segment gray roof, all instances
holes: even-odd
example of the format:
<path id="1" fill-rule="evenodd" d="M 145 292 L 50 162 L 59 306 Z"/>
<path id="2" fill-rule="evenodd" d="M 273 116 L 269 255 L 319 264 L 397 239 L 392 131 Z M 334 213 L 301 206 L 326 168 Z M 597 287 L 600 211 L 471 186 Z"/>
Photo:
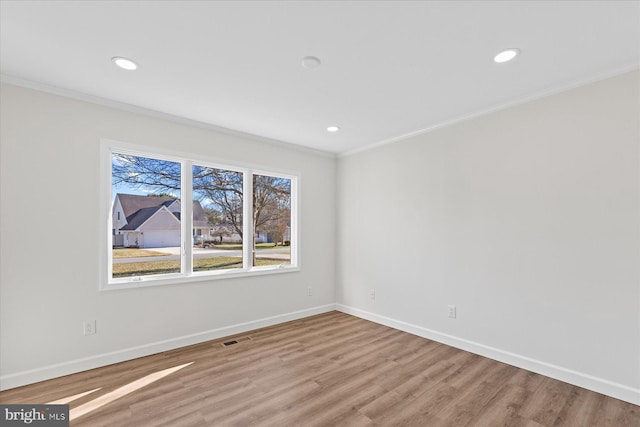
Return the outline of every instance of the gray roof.
<path id="1" fill-rule="evenodd" d="M 172 202 L 178 199 L 169 197 L 144 196 L 118 193 L 115 198 L 119 198 L 125 217 L 127 218 L 141 209 L 153 207 L 159 207 L 166 202 Z"/>
<path id="2" fill-rule="evenodd" d="M 121 230 L 135 230 L 143 224 L 160 209 L 164 206 L 162 204 L 154 207 L 144 208 L 139 210 L 132 215 L 127 218 L 127 225 L 121 228 Z"/>
<path id="3" fill-rule="evenodd" d="M 164 206 L 167 207 L 178 199 L 167 197 L 143 196 L 127 194 L 117 194 L 121 204 L 127 220 L 127 224 L 120 230 L 135 230 L 143 224 L 160 209 Z M 198 201 L 194 199 L 193 204 L 193 227 L 212 227 L 206 217 L 204 210 Z M 180 212 L 173 212 L 175 217 L 180 221 Z"/>
<path id="4" fill-rule="evenodd" d="M 193 200 L 193 227 L 209 227 L 213 226 L 211 225 L 206 217 L 204 210 L 201 205 L 197 200 Z"/>

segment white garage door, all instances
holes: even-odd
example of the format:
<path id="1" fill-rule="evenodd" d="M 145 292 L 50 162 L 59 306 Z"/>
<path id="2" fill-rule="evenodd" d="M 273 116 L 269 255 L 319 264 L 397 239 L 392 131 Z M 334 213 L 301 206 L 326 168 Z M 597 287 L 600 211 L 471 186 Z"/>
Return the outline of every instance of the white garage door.
<path id="1" fill-rule="evenodd" d="M 172 247 L 181 246 L 180 239 L 180 232 L 176 230 L 174 231 L 148 231 L 144 233 L 144 247 L 147 248 Z"/>

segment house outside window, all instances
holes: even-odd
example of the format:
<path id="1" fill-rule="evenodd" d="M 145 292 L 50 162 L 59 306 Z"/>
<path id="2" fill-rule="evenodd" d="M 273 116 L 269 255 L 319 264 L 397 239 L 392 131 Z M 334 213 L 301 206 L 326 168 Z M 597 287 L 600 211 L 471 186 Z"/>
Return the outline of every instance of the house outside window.
<path id="1" fill-rule="evenodd" d="M 297 207 L 298 174 L 227 165 L 217 160 L 190 157 L 128 144 L 105 140 L 102 144 L 102 157 L 105 180 L 105 199 L 109 201 L 109 213 L 106 220 L 109 232 L 108 241 L 105 245 L 107 262 L 102 289 L 114 289 L 254 274 L 270 274 L 298 270 Z M 191 199 L 191 203 L 183 203 L 184 198 Z"/>

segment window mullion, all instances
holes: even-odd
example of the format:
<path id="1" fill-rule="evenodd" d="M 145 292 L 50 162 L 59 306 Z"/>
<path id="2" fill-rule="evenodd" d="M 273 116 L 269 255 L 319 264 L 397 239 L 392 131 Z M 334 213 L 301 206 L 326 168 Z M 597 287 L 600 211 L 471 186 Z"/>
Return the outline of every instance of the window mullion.
<path id="1" fill-rule="evenodd" d="M 248 270 L 252 269 L 254 254 L 253 243 L 254 239 L 253 232 L 253 172 L 249 170 L 244 172 L 243 181 L 243 262 L 243 269 Z"/>
<path id="2" fill-rule="evenodd" d="M 300 244 L 300 240 L 298 224 L 299 220 L 299 203 L 298 180 L 292 178 L 290 192 L 291 196 L 290 219 L 291 222 L 290 227 L 290 261 L 291 265 L 299 265 Z"/>
<path id="3" fill-rule="evenodd" d="M 193 192 L 192 185 L 193 181 L 192 164 L 191 160 L 182 160 L 181 188 L 182 192 L 181 214 L 182 237 L 181 264 L 182 269 L 181 271 L 183 275 L 191 275 L 193 272 L 193 239 L 192 235 L 193 223 Z"/>
<path id="4" fill-rule="evenodd" d="M 107 284 L 113 273 L 113 239 L 111 230 L 113 229 L 113 222 L 111 201 L 112 201 L 114 197 L 112 183 L 112 165 L 113 152 L 111 148 L 103 144 L 101 151 L 101 161 L 100 165 L 102 174 L 105 178 L 104 187 L 104 191 L 109 195 L 108 198 L 109 204 L 104 205 L 104 212 L 106 213 L 108 221 L 107 228 L 107 239 L 104 246 L 108 253 L 106 269 Z"/>
<path id="5" fill-rule="evenodd" d="M 236 165 L 232 166 L 198 157 L 193 160 L 188 155 L 139 146 L 107 140 L 101 140 L 101 177 L 105 181 L 101 195 L 106 205 L 100 215 L 100 223 L 107 223 L 107 229 L 100 232 L 101 245 L 105 253 L 100 266 L 101 278 L 101 289 L 114 289 L 259 274 L 268 274 L 299 269 L 299 190 L 298 175 L 275 172 Z M 168 250 L 180 245 L 180 262 L 176 263 L 175 256 L 149 260 L 137 260 L 131 251 Z M 260 267 L 254 267 L 256 240 L 273 243 L 273 248 L 264 245 Z M 201 236 L 202 250 L 197 249 L 199 270 L 194 273 L 194 234 Z M 256 231 L 255 208 L 261 211 L 260 228 Z M 237 248 L 237 240 L 242 240 L 242 269 Z M 122 257 L 132 258 L 125 260 L 113 259 Z M 256 190 L 260 197 L 256 200 Z"/>

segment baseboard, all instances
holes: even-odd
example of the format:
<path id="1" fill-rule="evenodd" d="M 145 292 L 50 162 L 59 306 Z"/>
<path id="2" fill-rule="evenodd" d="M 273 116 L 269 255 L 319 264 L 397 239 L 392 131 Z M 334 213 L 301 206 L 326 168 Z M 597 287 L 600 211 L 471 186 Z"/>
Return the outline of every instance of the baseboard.
<path id="1" fill-rule="evenodd" d="M 426 328 L 340 304 L 336 304 L 336 310 L 367 320 L 438 342 L 533 372 L 574 385 L 640 406 L 640 389 L 630 387 L 569 369 L 554 365 L 517 354 L 432 330 Z"/>
<path id="2" fill-rule="evenodd" d="M 74 360 L 16 373 L 0 376 L 0 390 L 5 390 L 100 367 L 183 347 L 250 331 L 335 310 L 335 303 L 325 305 L 237 324 L 162 341 Z"/>

